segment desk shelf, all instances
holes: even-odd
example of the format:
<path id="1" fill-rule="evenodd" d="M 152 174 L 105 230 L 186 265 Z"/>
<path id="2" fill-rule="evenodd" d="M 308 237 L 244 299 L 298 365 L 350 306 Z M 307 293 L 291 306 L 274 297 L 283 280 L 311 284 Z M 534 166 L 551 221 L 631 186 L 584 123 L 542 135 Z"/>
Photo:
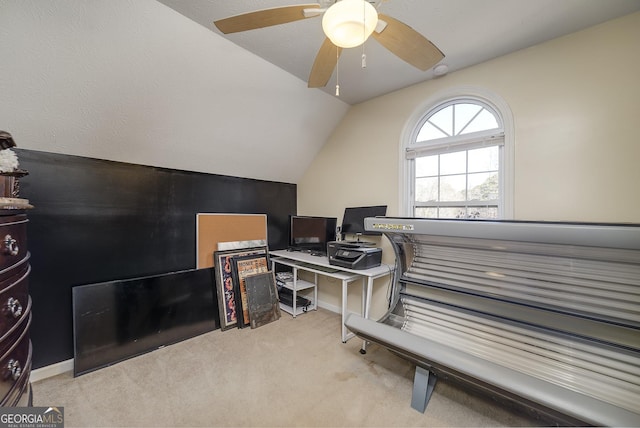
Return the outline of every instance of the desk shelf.
<path id="1" fill-rule="evenodd" d="M 307 270 L 299 267 L 296 263 L 286 260 L 278 258 L 273 258 L 272 263 L 275 271 L 275 265 L 276 263 L 291 267 L 292 267 L 292 280 L 284 282 L 282 286 L 292 291 L 293 297 L 293 306 L 280 302 L 280 308 L 295 317 L 310 310 L 317 310 L 317 294 L 318 274 L 314 272 L 314 281 L 312 282 L 299 278 L 299 270 Z M 309 292 L 305 292 L 303 297 L 307 298 L 311 301 L 310 305 L 302 307 L 296 305 L 298 293 L 302 291 L 311 291 Z"/>
<path id="2" fill-rule="evenodd" d="M 297 278 L 299 279 L 296 279 L 296 284 L 294 287 L 294 281 L 288 281 L 283 284 L 283 287 L 293 291 L 294 290 L 300 291 L 315 287 L 317 285 L 313 283 L 302 279 Z"/>
<path id="3" fill-rule="evenodd" d="M 293 307 L 284 303 L 280 302 L 279 305 L 281 310 L 286 312 L 290 314 L 295 318 L 297 316 L 307 312 L 309 310 L 308 307 L 296 307 L 295 312 L 293 308 Z"/>
<path id="4" fill-rule="evenodd" d="M 305 307 L 295 306 L 295 311 L 293 306 L 280 302 L 280 309 L 290 314 L 295 318 L 296 316 L 304 313 L 310 310 L 317 310 L 317 284 L 297 278 L 297 272 L 296 275 L 295 287 L 294 285 L 294 281 L 288 281 L 281 285 L 287 289 L 293 291 L 293 299 L 297 298 L 299 292 L 302 291 L 313 289 L 313 299 L 311 299 L 311 304 Z M 307 298 L 308 293 L 304 293 L 303 297 Z"/>

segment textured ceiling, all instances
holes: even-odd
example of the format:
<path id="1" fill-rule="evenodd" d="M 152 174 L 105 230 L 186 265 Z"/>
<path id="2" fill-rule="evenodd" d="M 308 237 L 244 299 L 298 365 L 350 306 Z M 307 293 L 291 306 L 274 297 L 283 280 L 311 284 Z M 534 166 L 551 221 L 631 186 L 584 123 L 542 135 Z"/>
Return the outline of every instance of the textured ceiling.
<path id="1" fill-rule="evenodd" d="M 627 14 L 640 10 L 640 0 L 386 0 L 379 3 L 379 11 L 402 21 L 415 29 L 439 47 L 446 54 L 441 63 L 446 64 L 451 72 L 585 28 Z M 294 75 L 306 82 L 316 54 L 324 38 L 321 27 L 321 17 L 241 33 L 222 35 L 213 24 L 215 20 L 255 10 L 297 4 L 313 3 L 313 1 L 274 0 L 157 0 L 176 11 Z M 432 70 L 423 72 L 402 61 L 372 39 L 364 47 L 367 58 L 367 68 L 361 68 L 362 47 L 344 50 L 338 65 L 341 100 L 352 105 L 434 77 Z M 332 95 L 335 91 L 336 71 L 324 90 Z"/>

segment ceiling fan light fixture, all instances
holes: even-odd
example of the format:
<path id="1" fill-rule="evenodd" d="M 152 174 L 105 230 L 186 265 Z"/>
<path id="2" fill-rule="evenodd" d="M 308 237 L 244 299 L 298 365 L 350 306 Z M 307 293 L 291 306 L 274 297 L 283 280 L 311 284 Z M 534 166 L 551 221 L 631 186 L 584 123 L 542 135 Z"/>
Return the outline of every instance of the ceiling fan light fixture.
<path id="1" fill-rule="evenodd" d="M 337 2 L 327 9 L 323 17 L 322 23 L 323 31 L 333 44 L 342 48 L 352 48 L 363 44 L 375 29 L 378 22 L 378 15 L 376 9 L 368 2 L 364 0 L 343 0 Z"/>

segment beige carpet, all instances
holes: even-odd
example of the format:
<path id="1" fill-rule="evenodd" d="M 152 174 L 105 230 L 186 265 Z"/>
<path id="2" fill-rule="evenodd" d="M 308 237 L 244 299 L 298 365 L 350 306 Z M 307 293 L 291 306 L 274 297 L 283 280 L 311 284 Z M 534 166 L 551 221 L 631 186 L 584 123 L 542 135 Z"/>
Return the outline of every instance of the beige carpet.
<path id="1" fill-rule="evenodd" d="M 440 379 L 424 415 L 410 408 L 414 366 L 377 345 L 370 344 L 366 356 L 359 353 L 361 341 L 353 338 L 344 345 L 340 340 L 340 316 L 322 309 L 294 318 L 284 313 L 281 319 L 257 329 L 218 330 L 114 365 L 76 378 L 70 372 L 33 384 L 34 406 L 64 406 L 66 427 L 110 426 L 114 427 L 135 426 L 177 427 L 200 426 L 254 426 L 265 427 L 288 426 L 322 426 L 326 427 L 359 426 L 399 427 L 404 426 L 521 426 L 542 425 L 541 421 L 452 384 Z"/>

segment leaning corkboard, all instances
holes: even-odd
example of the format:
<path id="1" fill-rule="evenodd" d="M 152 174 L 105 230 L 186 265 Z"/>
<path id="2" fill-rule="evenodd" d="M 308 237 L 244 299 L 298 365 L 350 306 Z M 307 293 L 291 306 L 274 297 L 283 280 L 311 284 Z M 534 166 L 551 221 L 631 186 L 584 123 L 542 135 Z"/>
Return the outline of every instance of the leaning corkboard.
<path id="1" fill-rule="evenodd" d="M 264 214 L 230 214 L 208 213 L 198 213 L 196 216 L 196 226 L 197 268 L 205 268 L 214 266 L 213 257 L 214 251 L 218 250 L 218 242 L 224 242 L 246 241 L 257 240 L 267 240 L 267 216 Z"/>

